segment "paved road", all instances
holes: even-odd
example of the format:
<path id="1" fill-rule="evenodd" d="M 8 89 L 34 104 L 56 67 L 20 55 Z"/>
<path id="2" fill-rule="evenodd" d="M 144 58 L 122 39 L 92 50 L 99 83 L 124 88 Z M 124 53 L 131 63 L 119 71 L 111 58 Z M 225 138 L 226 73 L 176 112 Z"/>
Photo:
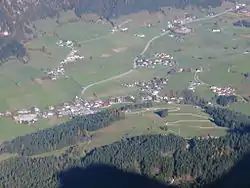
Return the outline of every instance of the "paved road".
<path id="1" fill-rule="evenodd" d="M 202 21 L 212 19 L 218 17 L 227 13 L 233 10 L 232 8 L 227 10 L 226 10 L 223 12 L 216 14 L 212 16 L 205 16 L 207 17 L 200 18 L 186 22 L 185 24 L 186 24 Z"/>
<path id="2" fill-rule="evenodd" d="M 198 75 L 198 72 L 195 72 L 194 79 L 194 80 L 199 82 L 202 84 L 200 85 L 210 86 L 212 85 L 206 83 L 201 80 L 200 79 Z M 246 99 L 240 95 L 236 94 L 235 96 L 240 98 L 242 101 L 242 102 L 247 103 Z"/>
<path id="3" fill-rule="evenodd" d="M 166 32 L 165 32 L 159 35 L 154 37 L 150 40 L 148 42 L 143 50 L 140 54 L 140 55 L 144 55 L 146 51 L 147 51 L 150 46 L 152 42 L 161 37 L 169 33 L 169 31 L 168 31 Z"/>
<path id="4" fill-rule="evenodd" d="M 107 82 L 108 81 L 116 79 L 126 75 L 132 73 L 136 67 L 135 64 L 135 60 L 136 62 L 137 57 L 133 60 L 134 65 L 133 69 L 130 70 L 126 72 L 119 75 L 114 76 L 104 80 L 97 82 L 91 84 L 85 87 L 84 86 L 82 91 L 81 92 L 82 97 L 86 91 L 86 90 L 95 85 L 96 85 Z M 195 20 L 191 20 L 191 21 L 184 23 L 187 24 L 202 21 L 212 19 L 216 17 L 220 16 L 227 13 L 228 12 L 232 11 L 232 8 L 221 13 L 216 14 L 216 15 L 204 17 L 205 18 L 200 18 Z M 150 40 L 148 42 L 141 53 L 139 54 L 141 55 L 145 54 L 145 53 L 148 49 L 154 40 L 159 39 L 159 38 L 169 33 L 167 32 L 163 33 L 162 33 L 159 35 L 154 37 Z M 125 22 L 126 24 L 126 21 Z"/>
<path id="5" fill-rule="evenodd" d="M 86 90 L 95 85 L 101 84 L 106 82 L 109 81 L 116 79 L 117 79 L 131 73 L 131 72 L 136 71 L 132 69 L 124 73 L 111 77 L 104 80 L 99 81 L 88 85 L 89 86 L 83 87 L 83 88 L 81 92 L 82 97 L 86 91 Z"/>
<path id="6" fill-rule="evenodd" d="M 200 79 L 198 75 L 198 72 L 195 72 L 194 76 L 194 80 L 201 83 L 201 85 L 202 85 L 210 86 L 211 85 L 204 82 L 201 80 Z"/>

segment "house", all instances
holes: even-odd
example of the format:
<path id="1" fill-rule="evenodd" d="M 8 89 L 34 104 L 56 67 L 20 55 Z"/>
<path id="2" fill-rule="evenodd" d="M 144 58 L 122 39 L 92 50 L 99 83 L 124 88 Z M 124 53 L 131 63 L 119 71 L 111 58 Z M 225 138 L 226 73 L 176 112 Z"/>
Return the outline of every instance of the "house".
<path id="1" fill-rule="evenodd" d="M 121 31 L 124 32 L 128 31 L 128 28 L 121 28 Z"/>
<path id="2" fill-rule="evenodd" d="M 217 33 L 222 31 L 219 29 L 212 29 L 212 32 Z"/>
<path id="3" fill-rule="evenodd" d="M 9 32 L 7 31 L 3 31 L 5 32 L 1 32 L 0 35 L 2 37 L 8 37 L 9 36 Z"/>
<path id="4" fill-rule="evenodd" d="M 13 119 L 17 122 L 21 124 L 25 124 L 36 123 L 34 122 L 38 121 L 37 116 L 37 114 L 21 114 L 23 115 L 13 116 Z"/>
<path id="5" fill-rule="evenodd" d="M 135 36 L 140 38 L 144 38 L 146 36 L 143 34 L 135 34 Z"/>

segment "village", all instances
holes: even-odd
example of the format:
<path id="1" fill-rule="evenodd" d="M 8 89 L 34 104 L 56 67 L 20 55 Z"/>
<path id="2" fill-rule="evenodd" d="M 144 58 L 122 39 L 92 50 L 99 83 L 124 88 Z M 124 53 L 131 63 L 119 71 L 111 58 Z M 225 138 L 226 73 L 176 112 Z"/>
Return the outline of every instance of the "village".
<path id="1" fill-rule="evenodd" d="M 218 96 L 234 96 L 236 95 L 235 91 L 236 90 L 230 87 L 222 88 L 214 86 L 211 86 L 210 88 L 212 92 L 216 94 Z"/>
<path id="2" fill-rule="evenodd" d="M 103 109 L 110 107 L 115 104 L 130 103 L 139 102 L 135 100 L 136 96 L 129 95 L 127 96 L 123 96 L 111 97 L 107 100 L 103 100 L 99 99 L 89 101 L 77 96 L 70 102 L 65 102 L 59 105 L 55 106 L 49 106 L 46 110 L 42 110 L 37 107 L 32 107 L 28 109 L 19 109 L 12 112 L 8 111 L 4 112 L 0 112 L 0 117 L 7 117 L 11 118 L 16 122 L 22 124 L 31 124 L 36 122 L 40 119 L 45 119 L 55 117 L 59 118 L 66 117 L 72 117 L 86 115 L 95 113 Z M 179 103 L 184 99 L 180 97 L 178 98 L 158 95 L 162 87 L 155 85 L 155 89 L 151 88 L 144 92 L 146 93 L 141 94 L 139 101 L 143 102 L 147 101 L 160 102 L 166 102 L 170 104 L 175 103 Z M 149 93 L 150 90 L 153 93 Z"/>
<path id="3" fill-rule="evenodd" d="M 117 96 L 111 97 L 107 100 L 95 99 L 97 100 L 86 100 L 81 97 L 76 96 L 72 101 L 67 102 L 54 106 L 48 106 L 44 111 L 37 107 L 33 107 L 26 109 L 22 109 L 11 111 L 0 112 L 0 117 L 7 117 L 12 118 L 16 123 L 29 124 L 37 122 L 40 119 L 45 119 L 53 117 L 57 117 L 58 118 L 79 116 L 96 113 L 104 108 L 111 107 L 113 104 L 130 103 L 138 102 L 136 95 L 126 95 L 124 96 Z M 135 81 L 132 83 L 126 83 L 120 84 L 124 87 L 136 87 L 140 95 L 139 100 L 140 102 L 147 101 L 174 103 L 181 103 L 183 99 L 182 97 L 170 97 L 165 95 L 161 95 L 161 91 L 164 89 L 168 82 L 168 78 L 156 78 L 146 81 Z M 59 40 L 56 44 L 57 46 L 70 48 L 71 50 L 64 60 L 61 61 L 56 68 L 44 70 L 45 78 L 52 80 L 56 80 L 61 77 L 68 78 L 65 74 L 65 65 L 71 63 L 75 63 L 79 60 L 85 59 L 84 58 L 77 49 L 77 45 L 75 42 L 68 40 Z M 155 53 L 154 57 L 150 58 L 147 58 L 139 56 L 134 60 L 134 68 L 154 68 L 158 65 L 171 67 L 172 69 L 166 73 L 170 74 L 176 72 L 183 72 L 184 70 L 180 68 L 178 63 L 174 58 L 174 57 L 167 53 Z M 174 37 L 178 40 L 183 40 L 183 36 L 184 36 L 194 31 L 184 25 L 198 18 L 194 16 L 186 15 L 184 19 L 177 18 L 168 22 L 167 28 L 161 30 L 162 34 L 168 32 L 170 37 Z M 231 88 L 219 88 L 212 86 L 210 90 L 218 95 L 235 95 L 235 90 Z M 195 88 L 201 84 L 197 79 L 193 81 L 190 81 L 188 89 L 195 91 Z M 127 32 L 129 28 L 120 28 L 117 26 L 111 30 L 112 33 L 119 32 Z M 236 6 L 236 11 L 245 11 L 244 4 Z M 145 38 L 145 34 L 134 34 L 134 36 L 141 38 Z M 211 32 L 221 32 L 218 30 L 214 30 Z M 151 27 L 150 23 L 147 27 Z M 211 16 L 216 13 L 211 13 Z"/>
<path id="4" fill-rule="evenodd" d="M 64 117 L 72 117 L 79 116 L 96 113 L 104 108 L 108 108 L 115 104 L 128 103 L 134 103 L 139 101 L 142 102 L 151 101 L 156 102 L 175 103 L 179 103 L 184 99 L 181 97 L 178 98 L 174 97 L 163 96 L 159 94 L 164 88 L 165 85 L 167 85 L 168 79 L 164 77 L 162 78 L 158 78 L 154 77 L 154 78 L 148 81 L 137 81 L 131 84 L 122 84 L 123 87 L 135 87 L 139 88 L 139 94 L 140 92 L 139 99 L 137 95 L 117 96 L 111 97 L 107 100 L 95 99 L 97 100 L 86 100 L 82 98 L 77 96 L 71 101 L 67 102 L 54 106 L 48 106 L 48 109 L 42 110 L 35 106 L 28 109 L 19 109 L 12 112 L 8 111 L 0 113 L 0 117 L 7 117 L 12 118 L 16 122 L 22 124 L 31 124 L 36 122 L 40 119 L 45 119 L 53 117 L 61 118 Z"/>
<path id="5" fill-rule="evenodd" d="M 174 60 L 173 56 L 170 55 L 165 53 L 157 53 L 156 52 L 155 57 L 147 59 L 148 58 L 138 57 L 135 61 L 135 67 L 146 68 L 155 68 L 155 65 L 169 66 L 170 67 L 177 66 L 177 62 Z"/>
<path id="6" fill-rule="evenodd" d="M 48 69 L 43 73 L 45 73 L 45 77 L 52 80 L 56 80 L 60 77 L 64 76 L 64 78 L 68 78 L 69 77 L 65 76 L 65 65 L 66 65 L 70 63 L 75 63 L 79 60 L 85 59 L 84 58 L 84 56 L 81 56 L 78 51 L 78 50 L 75 49 L 75 45 L 72 41 L 66 40 L 68 41 L 59 40 L 56 44 L 60 47 L 67 47 L 71 49 L 70 53 L 66 56 L 66 58 L 59 63 L 59 66 L 53 69 Z"/>

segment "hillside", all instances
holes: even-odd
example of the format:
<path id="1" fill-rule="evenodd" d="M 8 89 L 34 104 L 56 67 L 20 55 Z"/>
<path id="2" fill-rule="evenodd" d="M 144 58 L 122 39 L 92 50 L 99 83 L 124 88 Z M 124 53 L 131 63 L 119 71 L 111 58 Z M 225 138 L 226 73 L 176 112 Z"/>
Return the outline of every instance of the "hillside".
<path id="1" fill-rule="evenodd" d="M 188 142 L 181 138 L 173 135 L 165 136 L 156 135 L 152 136 L 141 136 L 122 141 L 94 150 L 82 159 L 69 157 L 46 157 L 42 158 L 24 157 L 19 157 L 4 161 L 0 165 L 0 183 L 5 187 L 58 187 L 59 183 L 59 172 L 64 173 L 67 169 L 76 167 L 85 168 L 91 165 L 99 164 L 111 166 L 114 166 L 127 172 L 134 172 L 141 175 L 152 178 L 159 181 L 171 182 L 180 187 L 192 186 L 193 187 L 202 187 L 214 181 L 219 177 L 226 172 L 242 157 L 244 152 L 249 152 L 249 145 L 250 137 L 248 133 L 244 135 L 230 135 L 219 139 L 211 140 L 203 140 L 193 139 Z M 81 180 L 82 187 L 86 181 L 86 185 L 90 185 L 91 179 L 86 179 L 79 174 L 69 174 L 69 176 L 73 176 L 77 175 L 78 180 L 71 180 L 71 186 L 76 187 L 80 187 L 76 182 Z M 247 180 L 241 181 L 234 182 L 239 185 L 249 183 Z"/>
<path id="2" fill-rule="evenodd" d="M 176 0 L 144 0 L 143 2 L 138 0 L 98 0 L 94 1 L 86 0 L 79 1 L 79 0 L 15 0 L 10 1 L 8 0 L 4 0 L 0 2 L 1 11 L 0 24 L 0 60 L 5 61 L 12 57 L 14 57 L 23 62 L 28 62 L 27 52 L 24 50 L 24 46 L 18 42 L 32 39 L 37 37 L 39 32 L 33 22 L 37 20 L 55 17 L 57 21 L 55 23 L 59 23 L 60 15 L 62 11 L 74 10 L 76 16 L 83 19 L 86 21 L 95 21 L 97 20 L 85 20 L 84 16 L 84 14 L 93 13 L 98 15 L 102 19 L 109 21 L 111 18 L 144 10 L 148 10 L 149 12 L 162 11 L 160 7 L 166 6 L 180 8 L 184 8 L 185 6 L 192 5 L 202 7 L 207 7 L 209 6 L 216 7 L 221 4 L 221 0 L 205 1 L 201 0 L 193 0 L 188 2 L 185 0 L 174 1 Z M 5 39 L 6 40 L 9 40 L 7 47 Z M 18 50 L 21 46 L 21 52 Z"/>
<path id="3" fill-rule="evenodd" d="M 215 7 L 220 5 L 220 0 L 214 0 L 212 1 L 208 0 L 204 1 L 200 0 L 193 0 L 188 3 L 184 0 L 174 1 L 176 0 L 147 0 L 143 1 L 135 0 L 111 0 L 100 0 L 96 1 L 84 0 L 80 1 L 76 0 L 50 0 L 52 1 L 46 0 L 35 1 L 29 0 L 15 0 L 10 2 L 9 0 L 3 0 L 0 5 L 2 7 L 0 23 L 1 32 L 8 31 L 10 35 L 19 39 L 23 39 L 26 34 L 32 32 L 32 21 L 49 17 L 60 17 L 60 11 L 75 10 L 76 15 L 79 17 L 83 14 L 89 13 L 93 13 L 97 14 L 102 17 L 107 18 L 119 16 L 125 14 L 127 14 L 143 10 L 153 11 L 157 11 L 163 6 L 170 6 L 179 8 L 183 8 L 190 4 L 206 7 L 210 5 Z"/>
<path id="4" fill-rule="evenodd" d="M 63 124 L 51 129 L 32 134 L 15 139 L 10 142 L 4 143 L 1 147 L 2 152 L 16 153 L 20 155 L 0 162 L 0 184 L 4 187 L 56 187 L 60 186 L 60 182 L 65 182 L 60 187 L 80 187 L 86 185 L 89 187 L 101 186 L 94 183 L 99 183 L 90 178 L 83 178 L 87 175 L 99 173 L 99 166 L 93 168 L 89 174 L 84 169 L 93 165 L 100 165 L 110 173 L 109 166 L 113 166 L 127 173 L 135 173 L 145 177 L 180 187 L 198 187 L 222 185 L 226 187 L 234 186 L 249 187 L 250 183 L 247 179 L 239 181 L 242 174 L 238 173 L 234 182 L 227 184 L 227 177 L 233 175 L 227 174 L 242 157 L 249 153 L 250 134 L 248 132 L 242 133 L 249 127 L 249 117 L 227 109 L 215 107 L 209 107 L 203 106 L 213 117 L 215 122 L 220 126 L 228 126 L 231 130 L 227 135 L 219 138 L 193 138 L 188 140 L 178 136 L 170 135 L 145 135 L 127 138 L 105 146 L 91 150 L 84 155 L 84 151 L 80 151 L 75 153 L 71 150 L 62 155 L 45 157 L 33 154 L 38 154 L 71 145 L 80 141 L 70 139 L 77 135 L 77 129 L 78 125 L 82 128 L 89 130 L 95 130 L 123 118 L 123 114 L 116 111 L 109 111 L 80 118 L 78 118 L 67 124 Z M 205 100 L 186 94 L 185 98 L 186 104 L 187 102 L 202 106 Z M 247 161 L 241 162 L 241 168 L 243 173 L 246 169 L 242 163 L 249 161 L 247 157 Z M 78 169 L 75 173 L 75 168 L 83 168 L 83 171 Z M 112 181 L 114 187 L 118 182 Z M 100 179 L 105 182 L 105 176 Z M 233 121 L 234 127 L 229 123 Z M 110 174 L 105 173 L 109 179 Z M 66 173 L 68 177 L 62 177 Z M 231 116 L 233 119 L 225 118 Z M 99 121 L 104 118 L 106 121 Z M 236 170 L 241 171 L 237 166 Z M 81 173 L 85 174 L 82 178 Z M 222 176 L 223 180 L 219 180 Z"/>

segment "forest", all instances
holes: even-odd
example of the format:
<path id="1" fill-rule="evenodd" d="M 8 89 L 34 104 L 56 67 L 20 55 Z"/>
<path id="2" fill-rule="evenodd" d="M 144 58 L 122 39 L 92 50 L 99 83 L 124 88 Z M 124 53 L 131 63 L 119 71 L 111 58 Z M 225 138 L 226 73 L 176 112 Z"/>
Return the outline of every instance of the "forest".
<path id="1" fill-rule="evenodd" d="M 101 16 L 105 18 L 117 17 L 123 15 L 138 12 L 142 10 L 147 10 L 150 12 L 160 11 L 161 7 L 166 6 L 178 8 L 184 8 L 191 5 L 205 8 L 212 7 L 217 7 L 221 5 L 222 1 L 220 0 L 188 0 L 190 1 L 184 0 L 144 0 L 143 2 L 138 0 L 125 0 L 127 1 L 121 0 L 102 0 L 96 1 L 82 0 L 84 1 L 79 1 L 74 4 L 76 16 L 81 17 L 82 14 L 85 14 L 91 12 L 96 13 Z"/>
<path id="2" fill-rule="evenodd" d="M 213 104 L 208 104 L 210 103 L 206 100 L 194 94 L 194 93 L 187 90 L 185 90 L 181 92 L 181 94 L 184 98 L 184 102 L 185 104 L 189 104 L 201 107 L 204 111 L 205 112 L 210 115 L 211 119 L 216 125 L 229 128 L 229 131 L 234 132 L 249 132 L 250 130 L 250 118 L 249 116 L 242 113 L 231 110 L 227 108 L 222 107 L 220 106 L 225 106 L 222 104 L 229 103 L 236 100 L 236 98 L 234 97 L 227 97 L 222 99 L 218 98 L 217 98 L 216 102 L 218 103 L 218 99 L 221 100 L 226 100 L 226 102 L 222 102 L 221 105 Z"/>
<path id="3" fill-rule="evenodd" d="M 235 102 L 237 102 L 237 97 L 235 96 L 219 96 L 217 97 L 216 98 L 216 103 L 222 106 L 227 106 Z"/>
<path id="4" fill-rule="evenodd" d="M 140 103 L 130 104 L 120 107 L 120 110 L 123 111 L 131 110 L 145 108 L 150 108 L 154 105 L 153 104 L 152 102 L 146 102 L 144 103 Z"/>
<path id="5" fill-rule="evenodd" d="M 79 135 L 79 132 L 94 131 L 105 127 L 110 125 L 115 122 L 120 120 L 125 119 L 124 111 L 129 110 L 152 107 L 152 103 L 148 102 L 149 103 L 141 103 L 131 104 L 123 106 L 118 109 L 113 108 L 102 111 L 97 113 L 84 116 L 74 117 L 69 121 L 56 126 L 55 127 L 33 133 L 23 136 L 18 137 L 10 141 L 3 142 L 0 147 L 0 153 L 16 153 L 22 156 L 29 156 L 51 151 L 59 149 L 85 141 L 90 140 L 89 135 L 85 134 Z"/>
<path id="6" fill-rule="evenodd" d="M 71 120 L 55 127 L 43 130 L 23 136 L 18 137 L 10 141 L 3 142 L 0 149 L 1 153 L 16 153 L 22 156 L 28 156 L 48 152 L 66 147 L 77 143 L 83 140 L 88 135 L 79 135 L 79 129 L 81 133 L 82 132 L 87 131 L 92 131 L 108 126 L 114 122 L 125 118 L 124 113 L 119 110 L 114 109 L 107 110 L 85 116 L 75 117 Z"/>
<path id="7" fill-rule="evenodd" d="M 11 58 L 14 58 L 21 61 L 22 62 L 27 63 L 24 60 L 24 58 L 27 54 L 25 47 L 22 44 L 15 40 L 7 38 L 0 38 L 0 64 L 2 64 Z"/>
<path id="8" fill-rule="evenodd" d="M 180 137 L 172 135 L 165 136 L 155 135 L 139 136 L 116 142 L 110 145 L 95 149 L 82 158 L 76 158 L 64 156 L 55 157 L 54 156 L 38 158 L 30 157 L 17 157 L 6 160 L 0 163 L 0 184 L 4 187 L 37 187 L 41 188 L 54 187 L 60 187 L 60 180 L 58 175 L 70 168 L 79 167 L 84 168 L 94 164 L 102 164 L 111 165 L 128 172 L 134 172 L 153 179 L 167 183 L 174 180 L 174 184 L 180 187 L 203 187 L 208 184 L 215 181 L 228 171 L 245 153 L 249 152 L 250 135 L 248 133 L 244 134 L 228 134 L 227 136 L 216 139 L 202 139 L 194 138 L 190 140 L 186 140 Z M 88 181 L 96 181 L 96 179 L 83 179 L 86 185 Z M 80 185 L 75 185 L 72 181 L 72 187 L 84 187 L 84 184 Z M 248 180 L 237 181 L 240 184 L 245 183 L 249 184 Z M 103 174 L 104 178 L 109 174 Z"/>

